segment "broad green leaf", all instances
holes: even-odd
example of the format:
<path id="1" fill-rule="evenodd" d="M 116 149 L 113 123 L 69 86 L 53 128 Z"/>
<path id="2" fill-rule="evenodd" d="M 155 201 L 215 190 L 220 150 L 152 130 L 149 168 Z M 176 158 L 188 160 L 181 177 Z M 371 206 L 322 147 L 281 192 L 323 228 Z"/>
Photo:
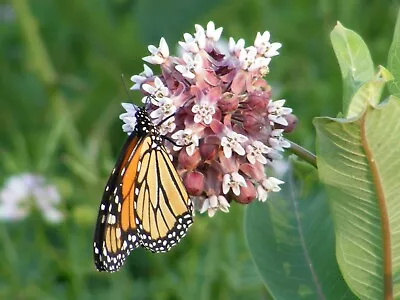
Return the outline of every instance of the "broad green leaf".
<path id="1" fill-rule="evenodd" d="M 346 116 L 348 116 L 350 107 L 354 94 L 362 84 L 374 78 L 374 65 L 368 49 L 365 43 L 359 35 L 352 31 L 342 26 L 342 25 L 339 21 L 330 35 L 333 48 L 338 60 L 340 67 L 343 80 L 344 89 L 343 102 L 343 111 Z"/>
<path id="2" fill-rule="evenodd" d="M 400 10 L 399 10 L 396 23 L 395 28 L 394 34 L 388 57 L 388 68 L 393 75 L 395 79 L 389 85 L 389 90 L 391 94 L 395 96 L 400 97 Z"/>
<path id="3" fill-rule="evenodd" d="M 400 164 L 400 149 L 399 145 L 400 137 L 400 101 L 392 96 L 387 103 L 380 104 L 376 109 L 369 107 L 359 119 L 348 120 L 342 119 L 318 118 L 314 121 L 317 131 L 317 159 L 320 178 L 326 185 L 329 195 L 335 227 L 336 239 L 336 255 L 343 275 L 353 292 L 362 299 L 384 299 L 384 295 L 390 295 L 393 287 L 394 299 L 399 299 L 400 295 Z"/>
<path id="4" fill-rule="evenodd" d="M 266 203 L 254 202 L 246 208 L 245 227 L 248 245 L 254 261 L 267 288 L 275 299 L 355 299 L 355 297 L 344 282 L 335 258 L 334 232 L 327 201 L 321 190 L 304 195 L 295 183 L 293 178 L 289 177 L 286 181 L 281 192 Z M 317 184 L 314 179 L 311 185 L 316 186 Z"/>
<path id="5" fill-rule="evenodd" d="M 386 82 L 392 80 L 393 76 L 384 67 L 380 66 L 378 73 L 373 80 L 368 81 L 362 85 L 356 92 L 350 103 L 348 111 L 347 118 L 356 117 L 362 113 L 368 105 L 376 106 L 380 101 L 384 86 L 385 86 Z"/>

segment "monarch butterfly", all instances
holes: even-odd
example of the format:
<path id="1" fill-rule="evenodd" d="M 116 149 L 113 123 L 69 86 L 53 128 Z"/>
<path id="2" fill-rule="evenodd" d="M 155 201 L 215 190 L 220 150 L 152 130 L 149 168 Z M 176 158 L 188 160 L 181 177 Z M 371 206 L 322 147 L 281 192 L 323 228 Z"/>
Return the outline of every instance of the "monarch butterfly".
<path id="1" fill-rule="evenodd" d="M 142 246 L 153 252 L 165 252 L 178 243 L 185 234 L 192 223 L 193 205 L 179 175 L 174 167 L 163 143 L 163 139 L 156 125 L 153 124 L 145 107 L 136 107 L 136 124 L 134 130 L 129 136 L 121 151 L 107 183 L 100 205 L 94 237 L 94 259 L 97 270 L 102 271 L 114 272 L 120 268 L 131 251 Z"/>

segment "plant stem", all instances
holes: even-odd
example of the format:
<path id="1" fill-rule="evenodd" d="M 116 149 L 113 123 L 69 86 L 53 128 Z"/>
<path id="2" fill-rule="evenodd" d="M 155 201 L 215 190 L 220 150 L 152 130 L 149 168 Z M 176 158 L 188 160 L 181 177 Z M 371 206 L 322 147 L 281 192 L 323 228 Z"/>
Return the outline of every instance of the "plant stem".
<path id="1" fill-rule="evenodd" d="M 301 158 L 305 161 L 309 163 L 316 168 L 317 168 L 317 160 L 315 154 L 309 151 L 297 144 L 289 140 L 287 141 L 290 143 L 290 147 L 288 150 L 292 152 L 294 154 Z"/>
<path id="2" fill-rule="evenodd" d="M 41 80 L 45 83 L 46 87 L 52 87 L 56 82 L 56 73 L 51 62 L 46 48 L 40 36 L 38 28 L 38 22 L 32 14 L 26 0 L 13 0 L 12 3 L 20 24 L 21 32 L 23 36 L 23 39 L 26 43 L 31 65 Z"/>

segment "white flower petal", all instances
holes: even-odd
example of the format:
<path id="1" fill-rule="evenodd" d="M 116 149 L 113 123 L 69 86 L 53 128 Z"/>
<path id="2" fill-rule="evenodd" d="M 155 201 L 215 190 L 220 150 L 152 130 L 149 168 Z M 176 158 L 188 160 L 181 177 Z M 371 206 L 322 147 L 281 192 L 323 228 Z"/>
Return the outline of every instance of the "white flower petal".
<path id="1" fill-rule="evenodd" d="M 261 186 L 263 185 L 258 185 L 257 188 L 257 197 L 259 201 L 264 202 L 266 201 L 268 197 L 268 192 Z"/>
<path id="2" fill-rule="evenodd" d="M 223 147 L 223 151 L 226 158 L 230 158 L 232 155 L 232 148 L 230 147 Z"/>
<path id="3" fill-rule="evenodd" d="M 207 115 L 203 118 L 203 122 L 208 125 L 210 125 L 212 120 L 212 115 Z"/>
<path id="4" fill-rule="evenodd" d="M 235 195 L 238 196 L 240 195 L 240 189 L 239 185 L 234 185 L 233 187 L 232 185 L 232 190 Z"/>
<path id="5" fill-rule="evenodd" d="M 195 114 L 194 117 L 194 121 L 195 123 L 199 123 L 203 121 L 203 117 L 199 114 Z"/>
<path id="6" fill-rule="evenodd" d="M 236 182 L 240 185 L 243 186 L 247 186 L 247 185 L 243 176 L 236 172 L 232 173 L 232 180 Z"/>
<path id="7" fill-rule="evenodd" d="M 170 57 L 169 56 L 169 48 L 167 43 L 164 37 L 163 36 L 160 40 L 159 49 L 160 52 L 164 58 Z"/>
<path id="8" fill-rule="evenodd" d="M 222 189 L 223 189 L 223 193 L 226 194 L 228 193 L 230 189 L 230 185 L 229 184 L 231 179 L 231 175 L 229 174 L 225 174 L 223 178 Z"/>
<path id="9" fill-rule="evenodd" d="M 242 156 L 245 154 L 245 151 L 243 147 L 238 143 L 236 144 L 235 145 L 233 149 L 236 153 Z"/>

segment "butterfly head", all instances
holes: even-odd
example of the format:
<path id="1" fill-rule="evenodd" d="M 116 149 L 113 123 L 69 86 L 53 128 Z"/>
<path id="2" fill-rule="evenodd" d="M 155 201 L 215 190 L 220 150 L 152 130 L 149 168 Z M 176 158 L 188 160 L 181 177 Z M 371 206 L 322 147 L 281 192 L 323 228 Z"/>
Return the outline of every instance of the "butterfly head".
<path id="1" fill-rule="evenodd" d="M 150 133 L 154 135 L 158 135 L 159 133 L 151 119 L 145 107 L 138 107 L 135 115 L 136 121 L 136 125 L 134 129 L 135 133 L 139 136 L 144 136 Z"/>

